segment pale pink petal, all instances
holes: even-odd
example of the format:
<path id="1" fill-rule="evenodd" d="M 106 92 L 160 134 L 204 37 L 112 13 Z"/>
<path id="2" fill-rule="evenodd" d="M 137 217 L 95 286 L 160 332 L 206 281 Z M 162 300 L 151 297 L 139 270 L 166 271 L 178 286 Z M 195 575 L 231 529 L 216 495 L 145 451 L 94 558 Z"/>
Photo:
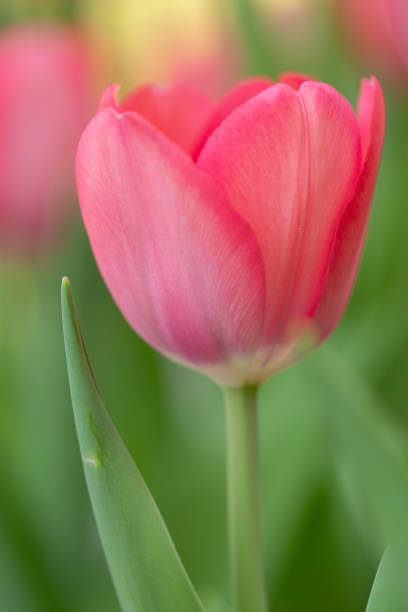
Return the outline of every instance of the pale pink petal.
<path id="1" fill-rule="evenodd" d="M 99 268 L 112 295 L 128 322 L 145 340 L 164 353 L 197 365 L 219 363 L 231 356 L 251 353 L 258 341 L 262 324 L 264 305 L 264 270 L 257 243 L 247 224 L 233 211 L 222 191 L 209 176 L 198 170 L 188 156 L 136 113 L 119 114 L 107 108 L 95 117 L 84 133 L 79 146 L 77 161 L 77 181 L 83 217 Z"/>
<path id="2" fill-rule="evenodd" d="M 377 80 L 373 78 L 369 80 L 363 79 L 358 108 L 364 156 L 364 166 L 354 196 L 348 206 L 340 222 L 333 250 L 325 287 L 315 315 L 315 323 L 319 330 L 322 339 L 326 338 L 333 330 L 341 317 L 349 299 L 356 278 L 365 241 L 373 197 L 381 156 L 385 131 L 385 105 L 382 90 Z"/>
<path id="3" fill-rule="evenodd" d="M 132 92 L 122 103 L 116 103 L 116 97 L 117 89 L 106 90 L 99 105 L 107 105 L 117 109 L 121 112 L 131 111 L 136 112 L 155 126 L 172 141 L 181 147 L 187 153 L 191 154 L 195 148 L 204 128 L 208 121 L 214 109 L 215 103 L 209 95 L 193 87 L 179 83 L 171 86 L 165 86 L 149 84 L 141 87 Z"/>
<path id="4" fill-rule="evenodd" d="M 240 82 L 229 92 L 224 96 L 215 108 L 193 154 L 193 159 L 197 159 L 202 149 L 209 137 L 213 132 L 232 111 L 248 100 L 267 88 L 273 85 L 273 81 L 265 77 L 254 77 Z"/>
<path id="5" fill-rule="evenodd" d="M 289 317 L 301 319 L 310 313 L 322 284 L 338 220 L 352 194 L 360 167 L 360 140 L 356 118 L 349 104 L 329 86 L 308 82 L 302 86 L 299 93 L 287 85 L 278 84 L 264 91 L 241 106 L 224 121 L 208 140 L 197 163 L 224 187 L 231 203 L 240 215 L 248 221 L 258 239 L 264 261 L 266 274 L 266 302 L 264 343 L 276 342 Z"/>

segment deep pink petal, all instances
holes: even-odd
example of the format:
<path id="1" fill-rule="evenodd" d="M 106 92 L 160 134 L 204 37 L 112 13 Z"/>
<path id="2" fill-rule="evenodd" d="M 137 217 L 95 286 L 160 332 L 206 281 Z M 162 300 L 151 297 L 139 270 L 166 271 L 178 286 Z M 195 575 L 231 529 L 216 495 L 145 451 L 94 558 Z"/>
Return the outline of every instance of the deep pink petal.
<path id="1" fill-rule="evenodd" d="M 308 175 L 304 201 L 298 204 L 304 208 L 304 219 L 302 225 L 302 236 L 298 243 L 298 259 L 282 328 L 290 330 L 294 325 L 299 325 L 313 315 L 323 288 L 339 221 L 354 193 L 361 170 L 361 141 L 359 125 L 355 114 L 348 101 L 329 85 L 308 81 L 301 86 L 299 93 L 303 106 L 307 133 L 307 141 L 305 154 L 308 160 Z"/>
<path id="2" fill-rule="evenodd" d="M 120 104 L 117 100 L 118 86 L 114 85 L 107 89 L 102 95 L 99 105 L 99 111 L 109 106 L 121 112 L 131 111 L 136 112 L 155 126 L 171 140 L 191 155 L 197 144 L 199 138 L 213 111 L 215 104 L 212 98 L 205 93 L 188 85 L 180 84 L 165 86 L 148 84 L 137 89 L 133 92 Z"/>
<path id="3" fill-rule="evenodd" d="M 280 83 L 288 85 L 297 91 L 305 81 L 316 81 L 313 77 L 302 73 L 292 72 L 285 72 L 280 75 L 279 80 Z"/>
<path id="4" fill-rule="evenodd" d="M 276 340 L 288 318 L 308 316 L 321 286 L 338 220 L 354 188 L 360 167 L 360 138 L 356 119 L 353 111 L 346 101 L 329 86 L 308 82 L 303 85 L 299 93 L 287 85 L 278 84 L 264 91 L 241 106 L 224 121 L 208 140 L 197 163 L 202 168 L 223 185 L 232 204 L 239 214 L 248 221 L 258 239 L 266 270 L 266 304 L 264 342 L 269 343 Z"/>
<path id="5" fill-rule="evenodd" d="M 265 327 L 266 335 L 271 335 L 284 307 L 295 249 L 303 219 L 303 211 L 299 205 L 303 198 L 306 181 L 305 146 L 305 129 L 301 104 L 298 94 L 288 86 L 279 84 L 267 89 L 236 109 L 215 131 L 208 140 L 197 162 L 198 167 L 202 168 L 223 186 L 233 207 L 249 223 L 258 239 L 265 267 L 266 279 L 266 315 Z"/>
<path id="6" fill-rule="evenodd" d="M 382 90 L 377 80 L 373 78 L 369 80 L 363 79 L 358 108 L 358 112 L 362 137 L 364 157 L 364 166 L 355 193 L 342 218 L 338 229 L 325 287 L 315 315 L 315 322 L 323 339 L 331 333 L 341 317 L 349 299 L 357 275 L 367 231 L 373 196 L 380 163 L 385 131 L 385 105 Z"/>
<path id="7" fill-rule="evenodd" d="M 83 217 L 99 268 L 113 297 L 129 323 L 145 340 L 164 353 L 195 364 L 219 363 L 231 356 L 245 354 L 252 351 L 258 340 L 262 324 L 264 305 L 264 274 L 262 262 L 256 241 L 248 226 L 231 208 L 225 196 L 212 179 L 196 168 L 188 156 L 136 113 L 119 114 L 107 108 L 95 117 L 84 133 L 79 146 L 77 161 L 77 181 Z"/>
<path id="8" fill-rule="evenodd" d="M 209 137 L 214 131 L 231 112 L 245 102 L 267 88 L 273 85 L 273 81 L 265 77 L 255 77 L 239 82 L 232 90 L 226 94 L 215 108 L 193 154 L 193 159 L 198 159 L 202 149 Z"/>

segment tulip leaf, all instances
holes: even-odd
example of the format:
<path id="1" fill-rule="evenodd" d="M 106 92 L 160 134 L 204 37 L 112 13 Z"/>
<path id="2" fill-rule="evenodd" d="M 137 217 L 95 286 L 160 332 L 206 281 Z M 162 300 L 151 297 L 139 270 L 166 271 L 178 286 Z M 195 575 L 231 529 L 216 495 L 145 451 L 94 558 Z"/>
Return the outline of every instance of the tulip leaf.
<path id="1" fill-rule="evenodd" d="M 401 543 L 390 545 L 385 552 L 379 565 L 366 610 L 366 612 L 406 612 L 408 609 L 408 583 L 406 579 L 408 560 L 408 548 Z"/>
<path id="2" fill-rule="evenodd" d="M 398 421 L 375 390 L 359 372 L 336 351 L 327 345 L 320 350 L 320 354 L 310 358 L 308 375 L 314 378 L 319 386 L 320 402 L 329 419 L 331 438 L 331 448 L 335 465 L 356 517 L 364 531 L 368 525 L 378 543 L 391 542 L 408 534 L 407 524 L 408 510 L 408 475 L 407 436 Z"/>
<path id="3" fill-rule="evenodd" d="M 129 454 L 106 410 L 98 390 L 84 343 L 72 294 L 69 280 L 64 278 L 62 284 L 62 317 L 68 373 L 74 414 L 86 479 L 93 509 L 102 543 L 120 603 L 124 612 L 148 611 L 163 612 L 196 612 L 204 610 L 178 555 L 162 517 L 138 469 Z"/>

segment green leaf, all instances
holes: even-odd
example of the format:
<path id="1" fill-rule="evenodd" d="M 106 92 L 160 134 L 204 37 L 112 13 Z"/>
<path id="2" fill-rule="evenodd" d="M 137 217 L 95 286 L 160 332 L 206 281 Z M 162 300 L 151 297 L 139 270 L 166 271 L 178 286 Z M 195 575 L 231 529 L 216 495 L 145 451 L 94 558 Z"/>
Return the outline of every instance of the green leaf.
<path id="1" fill-rule="evenodd" d="M 408 514 L 408 441 L 404 429 L 365 378 L 345 360 L 342 356 L 326 346 L 315 359 L 311 358 L 310 365 L 314 365 L 314 375 L 319 385 L 320 401 L 329 419 L 330 447 L 343 484 L 347 493 L 351 493 L 350 500 L 363 529 L 368 526 L 382 547 L 387 543 L 408 536 L 407 518 Z"/>
<path id="2" fill-rule="evenodd" d="M 387 548 L 379 565 L 366 610 L 366 612 L 408 612 L 408 582 L 406 578 L 408 561 L 407 547 L 401 542 L 393 546 Z"/>
<path id="3" fill-rule="evenodd" d="M 69 381 L 76 425 L 87 484 L 99 532 L 121 606 L 125 612 L 147 611 L 164 612 L 195 612 L 203 609 L 179 557 L 160 513 L 149 491 L 112 422 L 103 404 L 85 347 L 68 278 L 62 280 L 62 316 Z"/>

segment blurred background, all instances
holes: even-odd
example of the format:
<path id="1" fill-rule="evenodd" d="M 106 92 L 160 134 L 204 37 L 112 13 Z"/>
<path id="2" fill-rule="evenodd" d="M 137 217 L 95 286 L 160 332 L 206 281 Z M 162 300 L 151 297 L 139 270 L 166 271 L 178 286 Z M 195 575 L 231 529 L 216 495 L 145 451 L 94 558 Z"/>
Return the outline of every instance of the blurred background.
<path id="1" fill-rule="evenodd" d="M 187 569 L 209 612 L 226 611 L 229 602 L 225 513 L 225 427 L 221 393 L 213 383 L 164 359 L 139 339 L 118 312 L 97 271 L 80 218 L 74 183 L 74 156 L 79 135 L 96 108 L 99 91 L 114 80 L 122 85 L 121 94 L 144 81 L 188 81 L 219 97 L 239 78 L 260 73 L 273 77 L 286 70 L 303 71 L 333 85 L 355 104 L 361 76 L 375 73 L 386 89 L 388 130 L 369 236 L 357 286 L 344 320 L 327 344 L 299 365 L 269 381 L 262 389 L 260 415 L 265 545 L 271 611 L 364 611 L 378 562 L 390 536 L 408 531 L 408 409 L 406 385 L 408 369 L 408 7 L 402 0 L 80 0 L 3 0 L 0 5 L 0 588 L 2 610 L 9 612 L 108 612 L 119 611 L 97 535 L 84 482 L 70 404 L 60 319 L 59 289 L 62 275 L 70 276 L 89 352 L 109 412 L 155 497 Z"/>

